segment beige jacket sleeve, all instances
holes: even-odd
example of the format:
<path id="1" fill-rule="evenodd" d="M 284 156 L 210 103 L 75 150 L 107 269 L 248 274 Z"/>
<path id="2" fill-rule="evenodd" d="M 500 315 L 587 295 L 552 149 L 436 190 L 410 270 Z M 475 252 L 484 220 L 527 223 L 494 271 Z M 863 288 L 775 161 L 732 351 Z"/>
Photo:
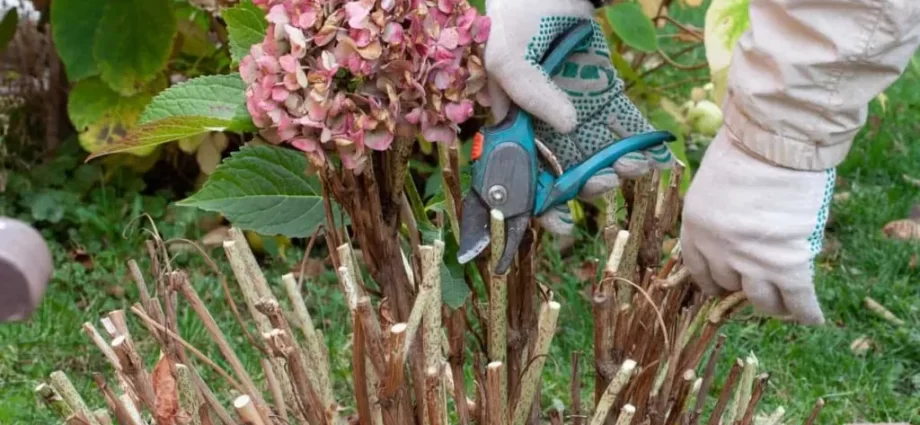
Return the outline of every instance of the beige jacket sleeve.
<path id="1" fill-rule="evenodd" d="M 819 170 L 837 166 L 849 152 L 854 136 L 865 124 L 869 102 L 901 76 L 920 43 L 920 0 L 750 0 L 750 30 L 741 37 L 734 50 L 728 78 L 728 88 L 723 107 L 726 126 L 733 140 L 751 153 L 777 165 L 798 169 Z"/>

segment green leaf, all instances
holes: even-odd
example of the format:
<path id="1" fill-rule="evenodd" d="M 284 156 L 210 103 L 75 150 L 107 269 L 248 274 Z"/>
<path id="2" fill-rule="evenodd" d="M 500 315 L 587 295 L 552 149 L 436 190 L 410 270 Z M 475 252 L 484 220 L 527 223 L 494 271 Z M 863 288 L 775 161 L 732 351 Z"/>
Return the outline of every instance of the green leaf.
<path id="1" fill-rule="evenodd" d="M 470 0 L 469 2 L 480 14 L 484 14 L 486 13 L 485 4 L 485 0 Z"/>
<path id="2" fill-rule="evenodd" d="M 255 131 L 256 129 L 246 108 L 245 85 L 238 73 L 224 75 L 211 75 L 195 78 L 171 87 L 157 95 L 143 113 L 140 119 L 140 124 L 146 124 L 166 118 L 196 117 L 205 117 L 218 119 L 226 121 L 224 125 L 227 130 L 237 132 Z"/>
<path id="3" fill-rule="evenodd" d="M 68 114 L 75 128 L 81 132 L 94 123 L 98 121 L 109 111 L 117 107 L 122 100 L 121 96 L 98 78 L 89 78 L 80 81 L 73 86 L 68 98 Z"/>
<path id="4" fill-rule="evenodd" d="M 53 39 L 58 53 L 64 65 L 69 81 L 77 81 L 95 75 L 99 72 L 93 53 L 96 34 L 98 28 L 107 4 L 107 0 L 55 0 L 51 5 L 51 23 Z"/>
<path id="5" fill-rule="evenodd" d="M 195 207 L 224 215 L 234 226 L 266 235 L 278 234 L 290 237 L 309 237 L 325 219 L 325 214 L 319 179 L 306 175 L 307 161 L 303 154 L 293 150 L 264 145 L 246 145 L 218 166 L 199 192 L 182 201 L 177 205 Z"/>
<path id="6" fill-rule="evenodd" d="M 108 2 L 98 26 L 93 51 L 103 80 L 121 94 L 130 95 L 140 91 L 145 84 L 153 80 L 166 65 L 172 49 L 173 40 L 177 32 L 177 26 L 172 7 L 173 0 L 116 0 Z"/>
<path id="7" fill-rule="evenodd" d="M 265 13 L 257 7 L 250 0 L 245 0 L 235 7 L 224 10 L 222 15 L 227 25 L 229 40 L 231 57 L 233 58 L 234 63 L 239 63 L 245 56 L 249 54 L 250 48 L 253 44 L 262 42 L 265 37 L 268 23 L 265 18 Z"/>
<path id="8" fill-rule="evenodd" d="M 463 306 L 463 305 L 471 293 L 469 288 L 465 280 L 465 269 L 457 260 L 457 252 L 459 247 L 453 236 L 447 236 L 445 243 L 445 251 L 444 256 L 440 270 L 441 280 L 441 288 L 442 302 L 452 309 L 457 309 Z"/>
<path id="9" fill-rule="evenodd" d="M 634 2 L 627 2 L 611 6 L 606 9 L 606 15 L 611 27 L 618 37 L 620 37 L 626 45 L 637 50 L 648 53 L 657 51 L 658 47 L 657 35 L 653 24 L 649 18 L 645 14 L 639 4 Z"/>
<path id="10" fill-rule="evenodd" d="M 187 137 L 190 137 L 213 131 L 219 132 L 226 130 L 227 121 L 210 117 L 194 116 L 184 116 L 182 117 L 172 117 L 133 127 L 128 131 L 126 136 L 91 154 L 87 160 L 115 153 L 130 151 L 151 150 L 157 145 Z"/>
<path id="11" fill-rule="evenodd" d="M 15 35 L 18 25 L 19 14 L 17 8 L 10 8 L 0 22 L 0 53 L 4 52 L 9 43 L 11 42 Z"/>

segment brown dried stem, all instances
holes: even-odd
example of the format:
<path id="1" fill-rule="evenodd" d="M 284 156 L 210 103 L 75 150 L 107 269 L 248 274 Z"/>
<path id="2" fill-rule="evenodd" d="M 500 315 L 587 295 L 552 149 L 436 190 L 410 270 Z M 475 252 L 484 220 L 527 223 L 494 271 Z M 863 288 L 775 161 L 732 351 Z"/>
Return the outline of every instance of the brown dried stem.
<path id="1" fill-rule="evenodd" d="M 505 425 L 507 420 L 501 401 L 502 399 L 500 395 L 503 390 L 501 384 L 504 374 L 502 361 L 494 361 L 488 364 L 486 371 L 486 398 L 485 398 L 487 410 L 486 418 L 488 425 Z"/>
<path id="2" fill-rule="evenodd" d="M 739 358 L 733 365 L 725 382 L 716 404 L 707 423 L 709 425 L 719 425 L 723 412 L 724 412 L 742 371 L 743 365 L 742 361 Z"/>
<path id="3" fill-rule="evenodd" d="M 263 420 L 268 421 L 268 408 L 261 396 L 260 392 L 255 385 L 251 377 L 245 369 L 242 363 L 198 294 L 187 280 L 180 285 L 179 290 L 204 324 L 205 328 L 212 339 L 217 345 L 222 355 L 227 361 L 236 375 L 241 382 L 246 394 L 250 395 L 259 410 Z"/>
<path id="4" fill-rule="evenodd" d="M 815 421 L 819 415 L 824 406 L 825 402 L 823 398 L 819 398 L 816 402 L 808 417 L 804 423 L 804 425 L 812 425 Z"/>
<path id="5" fill-rule="evenodd" d="M 233 387 L 239 391 L 244 391 L 243 386 L 235 379 L 214 362 L 206 355 L 179 336 L 167 330 L 161 325 L 153 321 L 153 319 L 145 314 L 137 304 L 130 309 L 144 322 L 148 324 L 158 331 L 164 332 L 164 334 L 176 339 L 181 344 L 186 348 L 193 353 L 193 355 L 208 366 L 224 379 Z"/>
<path id="6" fill-rule="evenodd" d="M 142 359 L 136 350 L 131 340 L 125 334 L 114 339 L 111 344 L 114 351 L 117 357 L 122 370 L 131 382 L 144 406 L 152 413 L 155 409 L 155 395 L 152 384 L 151 378 L 145 367 Z"/>

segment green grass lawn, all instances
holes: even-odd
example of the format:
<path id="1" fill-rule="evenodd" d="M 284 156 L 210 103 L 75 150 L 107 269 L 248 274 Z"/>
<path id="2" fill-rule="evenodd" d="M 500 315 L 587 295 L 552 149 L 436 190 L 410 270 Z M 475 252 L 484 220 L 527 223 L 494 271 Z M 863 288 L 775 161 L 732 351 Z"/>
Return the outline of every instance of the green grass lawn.
<path id="1" fill-rule="evenodd" d="M 852 422 L 908 422 L 920 425 L 920 270 L 910 259 L 920 256 L 920 244 L 887 240 L 879 230 L 889 221 L 906 217 L 913 205 L 920 204 L 920 189 L 904 180 L 904 173 L 920 178 L 920 144 L 914 139 L 920 127 L 920 71 L 913 68 L 888 91 L 887 110 L 874 101 L 868 126 L 860 134 L 846 163 L 839 169 L 842 183 L 837 193 L 849 192 L 848 200 L 835 202 L 828 238 L 839 242 L 838 248 L 821 258 L 817 282 L 819 296 L 829 323 L 821 328 L 806 328 L 744 315 L 724 329 L 730 338 L 720 368 L 724 374 L 733 358 L 755 352 L 763 370 L 773 373 L 763 407 L 769 410 L 782 404 L 790 418 L 805 418 L 815 398 L 822 397 L 828 402 L 818 423 L 841 424 Z M 177 213 L 149 198 L 128 197 L 125 190 L 108 189 L 92 200 L 115 212 L 83 218 L 93 230 L 67 233 L 52 245 L 58 270 L 39 311 L 26 323 L 0 325 L 0 425 L 55 423 L 31 392 L 38 382 L 56 369 L 66 370 L 86 394 L 94 394 L 91 372 L 107 370 L 107 366 L 81 330 L 82 322 L 98 323 L 99 315 L 117 307 L 127 309 L 137 297 L 126 275 L 125 260 L 144 257 L 142 238 L 135 233 L 121 236 L 130 219 L 154 203 L 158 227 L 165 237 L 201 237 L 193 216 Z M 552 359 L 546 363 L 545 397 L 568 400 L 569 352 L 591 348 L 590 309 L 581 294 L 584 283 L 572 275 L 561 259 L 553 259 L 551 273 L 562 278 L 553 285 L 564 305 Z M 324 331 L 330 347 L 347 347 L 348 330 L 340 319 L 346 312 L 332 273 L 328 270 L 305 288 L 312 313 Z M 215 308 L 224 300 L 219 281 L 195 255 L 177 255 L 176 267 L 188 267 L 195 285 L 235 343 L 243 346 L 244 340 L 228 310 Z M 881 319 L 862 306 L 866 296 L 879 300 L 907 324 L 898 327 Z M 207 347 L 204 329 L 190 313 L 180 317 L 183 334 L 192 342 Z M 270 281 L 290 270 L 302 251 L 291 248 L 286 260 L 266 260 Z M 347 355 L 331 351 L 340 393 L 348 393 Z M 863 354 L 855 354 L 849 346 L 858 338 L 869 338 L 872 347 Z M 77 247 L 96 247 L 90 262 L 72 258 Z M 251 351 L 243 360 L 250 371 L 257 371 L 260 358 Z M 216 249 L 212 253 L 223 265 L 223 254 Z M 92 399 L 95 406 L 102 407 L 99 398 Z M 594 248 L 582 247 L 582 255 Z"/>

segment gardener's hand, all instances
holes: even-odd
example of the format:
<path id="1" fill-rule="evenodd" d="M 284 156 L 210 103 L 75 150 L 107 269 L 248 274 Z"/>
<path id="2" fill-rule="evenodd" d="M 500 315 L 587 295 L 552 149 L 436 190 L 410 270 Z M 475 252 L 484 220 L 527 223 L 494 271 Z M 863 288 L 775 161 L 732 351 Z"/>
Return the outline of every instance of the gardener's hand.
<path id="1" fill-rule="evenodd" d="M 39 306 L 52 272 L 52 260 L 50 251 L 40 233 L 26 223 L 5 217 L 0 217 L 0 322 L 15 321 L 26 319 Z"/>
<path id="2" fill-rule="evenodd" d="M 824 319 L 813 285 L 814 259 L 820 251 L 835 179 L 835 170 L 815 171 L 800 171 L 776 166 L 761 160 L 741 149 L 727 126 L 723 127 L 709 147 L 685 197 L 681 234 L 681 248 L 685 264 L 702 290 L 711 295 L 742 290 L 755 308 L 762 313 L 775 316 L 789 316 L 804 324 L 822 324 Z"/>
<path id="3" fill-rule="evenodd" d="M 485 66 L 488 71 L 493 114 L 496 120 L 501 120 L 507 114 L 511 101 L 534 116 L 536 136 L 551 149 L 564 169 L 577 165 L 608 145 L 631 135 L 653 131 L 652 127 L 623 92 L 623 82 L 618 78 L 611 61 L 607 42 L 600 27 L 595 23 L 593 36 L 570 56 L 557 75 L 547 76 L 538 63 L 554 39 L 584 19 L 592 20 L 595 10 L 590 0 L 488 0 L 486 7 L 493 24 L 485 51 Z M 579 195 L 582 199 L 592 199 L 618 186 L 618 177 L 634 178 L 646 173 L 651 167 L 666 168 L 672 165 L 672 155 L 664 144 L 645 151 L 629 154 L 617 161 L 612 168 L 603 169 L 586 183 Z M 565 203 L 537 218 L 543 227 L 555 234 L 567 234 L 572 232 L 572 219 Z"/>

